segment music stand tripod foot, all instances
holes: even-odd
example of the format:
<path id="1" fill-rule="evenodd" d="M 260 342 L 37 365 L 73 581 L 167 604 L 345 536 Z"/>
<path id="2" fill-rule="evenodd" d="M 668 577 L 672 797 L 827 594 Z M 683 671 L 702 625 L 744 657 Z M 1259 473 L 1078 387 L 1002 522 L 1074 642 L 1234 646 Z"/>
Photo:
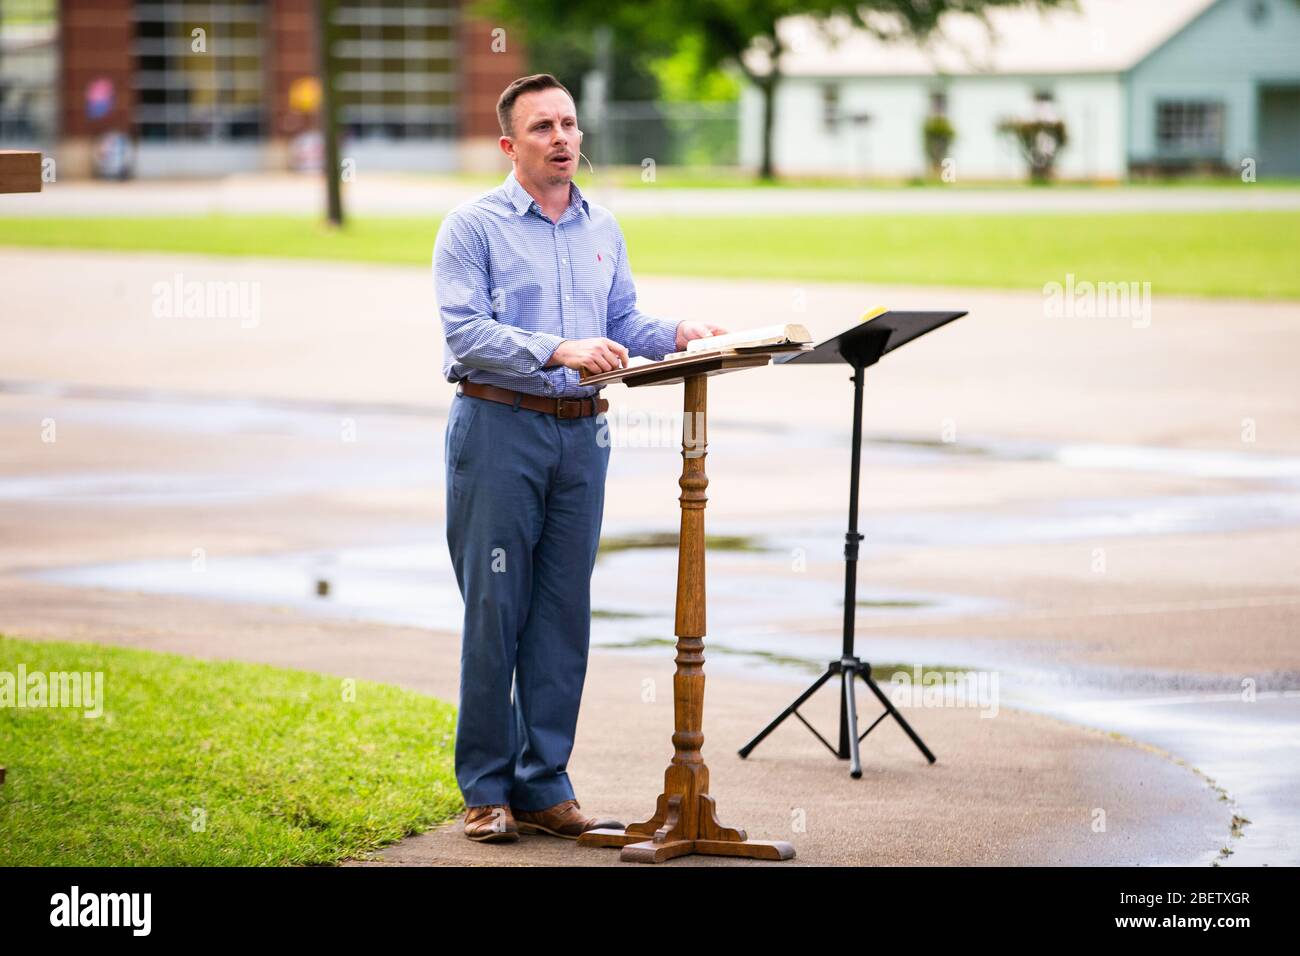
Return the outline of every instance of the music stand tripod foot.
<path id="1" fill-rule="evenodd" d="M 873 679 L 870 664 L 851 655 L 829 662 L 826 671 L 803 692 L 797 699 L 743 747 L 737 753 L 744 759 L 757 745 L 789 716 L 796 716 L 837 758 L 850 760 L 850 776 L 858 780 L 862 775 L 859 744 L 885 717 L 892 716 L 931 764 L 937 761 L 935 756 Z M 828 680 L 838 675 L 840 679 L 841 702 L 839 747 L 832 746 L 799 712 L 798 708 L 816 693 Z M 885 709 L 862 733 L 858 733 L 855 677 L 865 682 Z"/>

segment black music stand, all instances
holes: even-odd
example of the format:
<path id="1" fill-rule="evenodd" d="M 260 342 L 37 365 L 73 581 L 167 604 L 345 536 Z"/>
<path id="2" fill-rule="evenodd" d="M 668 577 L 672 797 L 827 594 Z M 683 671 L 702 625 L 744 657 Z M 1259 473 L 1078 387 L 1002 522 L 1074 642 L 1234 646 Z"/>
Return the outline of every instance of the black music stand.
<path id="1" fill-rule="evenodd" d="M 847 362 L 853 369 L 854 396 L 849 513 L 849 525 L 845 537 L 844 627 L 841 658 L 830 662 L 826 670 L 814 683 L 764 729 L 738 751 L 743 759 L 771 732 L 793 713 L 838 759 L 851 759 L 850 775 L 856 779 L 862 775 L 858 743 L 886 717 L 892 715 L 931 764 L 937 759 L 871 677 L 871 665 L 854 656 L 854 645 L 858 544 L 864 537 L 857 531 L 864 370 L 889 352 L 968 313 L 963 311 L 902 312 L 881 310 L 864 318 L 860 323 L 810 350 L 774 357 L 774 365 L 798 362 L 824 364 Z M 837 673 L 841 678 L 840 739 L 836 750 L 796 709 Z M 859 737 L 854 676 L 861 677 L 886 709 Z"/>

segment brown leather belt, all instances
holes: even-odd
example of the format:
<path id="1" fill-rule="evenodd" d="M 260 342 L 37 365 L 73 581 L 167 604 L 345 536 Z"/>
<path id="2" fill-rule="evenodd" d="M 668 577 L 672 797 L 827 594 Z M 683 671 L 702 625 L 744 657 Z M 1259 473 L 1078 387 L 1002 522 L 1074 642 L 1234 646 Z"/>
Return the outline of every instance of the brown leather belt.
<path id="1" fill-rule="evenodd" d="M 473 397 L 499 402 L 551 414 L 563 419 L 586 417 L 607 411 L 609 402 L 605 399 L 592 397 L 584 398 L 547 398 L 486 384 L 461 381 L 458 388 L 459 393 Z"/>

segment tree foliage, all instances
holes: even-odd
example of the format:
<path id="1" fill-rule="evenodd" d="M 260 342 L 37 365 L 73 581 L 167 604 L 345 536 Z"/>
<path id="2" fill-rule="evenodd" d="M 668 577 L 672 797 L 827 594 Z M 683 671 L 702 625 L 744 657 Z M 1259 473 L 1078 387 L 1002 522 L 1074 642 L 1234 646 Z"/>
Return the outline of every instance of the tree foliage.
<path id="1" fill-rule="evenodd" d="M 481 15 L 503 19 L 522 28 L 531 41 L 558 34 L 588 31 L 598 25 L 609 25 L 624 46 L 628 44 L 643 56 L 661 56 L 672 52 L 685 35 L 697 39 L 702 69 L 730 65 L 738 68 L 762 94 L 764 103 L 763 145 L 760 175 L 772 178 L 772 136 L 776 90 L 780 82 L 779 59 L 784 50 L 776 24 L 787 16 L 808 15 L 823 23 L 841 18 L 887 42 L 911 42 L 931 37 L 947 14 L 969 14 L 986 20 L 988 12 L 997 8 L 1026 7 L 1041 9 L 1074 5 L 1074 0 L 864 0 L 855 4 L 830 0 L 644 0 L 611 4 L 608 0 L 482 0 L 476 9 Z M 744 54 L 752 49 L 764 53 L 771 69 L 756 69 L 746 62 Z"/>

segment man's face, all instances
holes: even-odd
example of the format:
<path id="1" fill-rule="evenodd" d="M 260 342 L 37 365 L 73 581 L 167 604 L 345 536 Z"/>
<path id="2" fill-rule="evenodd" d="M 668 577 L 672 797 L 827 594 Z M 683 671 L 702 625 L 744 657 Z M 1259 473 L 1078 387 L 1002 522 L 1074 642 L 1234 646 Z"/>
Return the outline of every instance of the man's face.
<path id="1" fill-rule="evenodd" d="M 550 186 L 562 185 L 571 181 L 575 172 L 581 141 L 581 132 L 578 128 L 574 101 L 562 90 L 551 88 L 522 94 L 515 102 L 512 119 L 514 136 L 501 138 L 502 147 L 516 162 L 521 175 L 533 182 Z"/>

